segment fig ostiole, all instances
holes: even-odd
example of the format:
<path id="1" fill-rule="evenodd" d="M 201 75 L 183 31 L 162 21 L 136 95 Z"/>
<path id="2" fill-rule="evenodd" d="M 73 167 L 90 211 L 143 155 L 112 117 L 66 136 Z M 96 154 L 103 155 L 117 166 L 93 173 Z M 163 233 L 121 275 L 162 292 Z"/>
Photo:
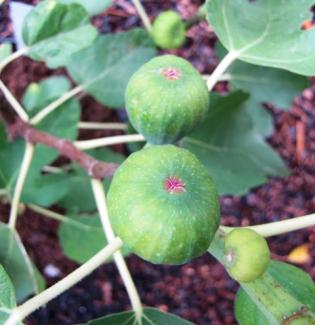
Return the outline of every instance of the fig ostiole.
<path id="1" fill-rule="evenodd" d="M 225 265 L 229 273 L 236 281 L 245 283 L 254 281 L 262 276 L 267 269 L 270 261 L 270 253 L 268 245 L 266 241 L 263 237 L 253 230 L 245 228 L 233 229 L 230 233 L 227 234 L 224 243 L 224 247 Z"/>
<path id="2" fill-rule="evenodd" d="M 219 202 L 216 188 L 206 169 L 192 153 L 184 149 L 170 145 L 156 146 L 145 148 L 129 156 L 116 172 L 113 178 L 108 194 L 108 206 L 110 218 L 114 231 L 133 252 L 146 260 L 156 264 L 182 264 L 205 253 L 209 247 L 219 224 Z"/>
<path id="3" fill-rule="evenodd" d="M 154 20 L 152 28 L 152 36 L 156 45 L 163 49 L 175 49 L 180 48 L 184 44 L 185 40 L 185 33 L 186 31 L 185 24 L 182 20 L 180 15 L 174 11 L 169 10 L 162 13 Z"/>
<path id="4" fill-rule="evenodd" d="M 131 78 L 128 84 L 125 97 L 127 112 L 131 123 L 135 129 L 145 137 L 147 141 L 153 144 L 162 144 L 173 143 L 189 133 L 203 120 L 208 111 L 209 103 L 209 94 L 205 82 L 197 70 L 186 60 L 173 55 L 164 55 L 151 60 L 140 68 Z"/>

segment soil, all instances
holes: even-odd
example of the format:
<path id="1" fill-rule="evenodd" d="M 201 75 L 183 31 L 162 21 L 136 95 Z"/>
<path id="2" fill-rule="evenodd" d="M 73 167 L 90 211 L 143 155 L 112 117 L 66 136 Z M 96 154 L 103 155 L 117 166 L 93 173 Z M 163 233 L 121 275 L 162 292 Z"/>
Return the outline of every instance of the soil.
<path id="1" fill-rule="evenodd" d="M 283 111 L 268 105 L 268 109 L 272 112 L 276 131 L 268 141 L 280 154 L 292 172 L 288 178 L 270 178 L 265 185 L 252 190 L 249 194 L 241 197 L 226 196 L 221 198 L 222 224 L 233 226 L 260 224 L 315 212 L 315 82 L 296 99 L 289 111 Z M 127 262 L 144 304 L 177 314 L 197 324 L 229 325 L 235 324 L 233 313 L 233 301 L 238 285 L 229 278 L 223 268 L 208 254 L 207 254 L 185 265 L 173 267 L 152 265 L 135 256 L 128 257 Z M 26 325 L 66 325 L 85 322 L 93 318 L 129 309 L 130 304 L 122 282 L 114 265 L 110 263 L 101 267 L 90 276 L 65 293 L 52 301 L 48 305 L 31 315 L 26 321 Z M 57 236 L 58 222 L 47 219 L 27 210 L 18 219 L 18 231 L 31 258 L 45 276 L 49 286 L 75 269 L 78 265 L 65 257 L 59 245 Z M 184 49 L 172 52 L 187 58 L 203 73 L 211 73 L 217 63 L 213 48 L 216 38 L 204 21 L 190 29 Z M 16 96 L 20 98 L 27 84 L 53 74 L 63 74 L 64 70 L 50 71 L 43 64 L 32 62 L 28 59 L 22 58 L 13 63 L 4 71 L 3 79 Z M 309 272 L 315 280 L 315 228 L 270 238 L 269 243 L 275 259 L 286 261 L 289 253 L 297 246 L 306 243 L 310 245 L 310 260 L 298 266 Z M 114 5 L 103 14 L 94 19 L 94 23 L 104 33 L 128 29 L 141 23 L 129 1 L 117 0 Z M 150 1 L 143 2 L 153 17 L 165 8 L 177 8 L 185 19 L 195 13 L 201 1 L 182 0 L 180 1 Z M 119 117 L 116 111 L 105 109 L 90 97 L 86 96 L 81 99 L 83 109 L 82 116 L 84 120 L 103 121 L 118 121 Z M 0 24 L 0 40 L 11 40 L 12 36 L 6 3 L 1 9 Z M 117 132 L 85 131 L 80 134 L 81 139 L 117 134 Z M 0 203 L 0 219 L 6 221 L 9 212 L 9 205 Z M 226 84 L 217 85 L 216 91 L 226 90 Z M 115 150 L 126 153 L 125 146 L 116 146 Z"/>

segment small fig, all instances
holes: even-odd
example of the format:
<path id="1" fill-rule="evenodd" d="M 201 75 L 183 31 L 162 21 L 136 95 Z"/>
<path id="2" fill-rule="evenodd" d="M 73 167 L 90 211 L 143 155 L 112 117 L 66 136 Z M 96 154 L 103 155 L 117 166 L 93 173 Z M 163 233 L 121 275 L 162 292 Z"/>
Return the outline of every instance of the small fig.
<path id="1" fill-rule="evenodd" d="M 131 78 L 128 84 L 125 97 L 127 110 L 130 121 L 133 126 L 139 133 L 143 134 L 147 141 L 153 144 L 173 143 L 191 131 L 198 123 L 202 121 L 208 111 L 209 101 L 209 96 L 206 84 L 197 70 L 187 61 L 181 58 L 171 55 L 164 55 L 153 59 L 141 67 Z"/>
<path id="2" fill-rule="evenodd" d="M 170 10 L 160 14 L 154 21 L 152 28 L 152 34 L 154 41 L 156 45 L 163 49 L 176 49 L 181 47 L 185 41 L 185 25 L 181 18 L 179 14 L 174 11 Z"/>
<path id="3" fill-rule="evenodd" d="M 226 236 L 225 241 L 224 248 L 226 267 L 232 278 L 233 278 L 239 282 L 251 282 L 262 276 L 268 267 L 270 259 L 270 253 L 267 242 L 261 235 L 250 229 L 243 228 L 241 229 L 234 229 Z"/>
<path id="4" fill-rule="evenodd" d="M 201 255 L 208 249 L 219 224 L 219 205 L 217 192 L 215 186 L 206 169 L 193 154 L 186 150 L 172 145 L 150 146 L 130 155 L 120 167 L 115 174 L 108 193 L 108 203 L 109 215 L 115 232 L 132 251 L 144 259 L 153 263 L 174 264 L 181 264 Z"/>

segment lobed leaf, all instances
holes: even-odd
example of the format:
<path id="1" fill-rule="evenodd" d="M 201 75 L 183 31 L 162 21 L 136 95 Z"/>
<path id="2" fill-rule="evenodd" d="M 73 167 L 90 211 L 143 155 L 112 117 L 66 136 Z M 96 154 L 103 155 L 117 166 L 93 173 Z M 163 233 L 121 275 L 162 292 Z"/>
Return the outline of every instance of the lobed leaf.
<path id="1" fill-rule="evenodd" d="M 14 290 L 14 288 L 10 279 L 8 275 L 2 265 L 0 265 L 0 309 L 3 308 L 11 309 L 15 307 L 16 305 L 16 300 Z"/>
<path id="2" fill-rule="evenodd" d="M 101 222 L 98 214 L 93 214 L 91 215 L 69 215 L 65 221 L 60 226 L 58 232 L 60 243 L 66 256 L 71 259 L 81 264 L 87 261 L 108 244 L 105 237 Z M 123 251 L 122 249 L 124 255 L 128 255 L 130 251 L 124 246 Z M 80 243 L 80 249 L 78 249 L 78 243 Z"/>
<path id="3" fill-rule="evenodd" d="M 115 34 L 103 35 L 99 35 L 91 46 L 73 55 L 71 59 L 67 65 L 67 69 L 72 78 L 79 84 L 83 85 L 88 93 L 101 103 L 110 107 L 115 108 L 124 107 L 124 94 L 127 83 L 132 74 L 142 65 L 156 54 L 156 50 L 149 34 L 145 31 L 141 29 L 134 29 L 127 32 L 122 32 Z"/>
<path id="4" fill-rule="evenodd" d="M 232 90 L 242 90 L 250 94 L 250 99 L 246 106 L 246 111 L 251 115 L 258 132 L 265 136 L 270 136 L 274 129 L 272 116 L 261 104 L 266 102 L 274 104 L 278 108 L 287 110 L 291 107 L 293 99 L 301 93 L 305 89 L 310 86 L 310 81 L 306 77 L 278 69 L 258 66 L 237 60 L 229 67 L 226 73 L 227 80 L 231 83 Z M 227 53 L 223 46 L 218 42 L 215 49 L 219 59 L 222 59 Z"/>
<path id="5" fill-rule="evenodd" d="M 10 229 L 6 224 L 0 222 L 0 262 L 3 266 L 10 277 L 14 286 L 16 296 L 18 301 L 24 300 L 26 298 L 31 294 L 38 293 L 40 289 L 37 282 L 38 278 L 37 273 L 35 274 L 33 265 L 27 254 L 18 234 L 17 234 L 15 230 Z"/>
<path id="6" fill-rule="evenodd" d="M 2 43 L 4 44 L 0 44 L 0 63 L 9 56 L 11 55 L 12 51 L 12 45 L 9 43 Z"/>
<path id="7" fill-rule="evenodd" d="M 308 76 L 315 75 L 315 29 L 303 30 L 302 26 L 304 22 L 312 19 L 312 14 L 311 9 L 314 4 L 314 0 L 303 0 L 299 1 L 293 0 L 282 1 L 276 0 L 255 1 L 243 0 L 208 0 L 207 4 L 208 20 L 220 40 L 228 50 L 236 52 L 237 58 L 247 62 L 259 65 L 284 69 L 289 71 Z"/>
<path id="8" fill-rule="evenodd" d="M 90 24 L 88 15 L 85 9 L 80 5 L 75 3 L 63 4 L 55 0 L 46 0 L 39 3 L 26 17 L 23 24 L 22 34 L 24 42 L 29 48 L 27 55 L 36 60 L 45 61 L 50 68 L 54 68 L 65 65 L 71 55 L 90 45 L 96 37 L 97 33 L 96 29 Z"/>
<path id="9" fill-rule="evenodd" d="M 97 210 L 97 209 L 90 182 L 90 178 L 82 169 L 77 166 L 73 164 L 72 167 L 72 172 L 68 175 L 66 188 L 67 192 L 58 203 L 59 205 L 63 207 L 72 214 L 82 212 L 93 212 Z M 107 148 L 103 148 L 98 150 L 92 150 L 86 151 L 96 159 L 107 162 L 122 163 L 124 159 L 124 156 L 113 151 Z M 106 179 L 102 182 L 107 190 L 109 188 L 110 180 Z"/>
<path id="10" fill-rule="evenodd" d="M 64 4 L 71 3 L 77 3 L 83 6 L 89 14 L 91 16 L 98 14 L 105 10 L 110 6 L 111 6 L 113 1 L 111 0 L 101 0 L 103 1 L 97 0 L 58 0 L 62 3 L 66 3 Z"/>
<path id="11" fill-rule="evenodd" d="M 261 134 L 257 132 L 251 117 L 246 110 L 248 95 L 242 92 L 238 91 L 226 96 L 212 95 L 210 101 L 210 108 L 209 113 L 204 122 L 194 131 L 188 136 L 181 141 L 181 145 L 196 154 L 206 167 L 216 183 L 221 194 L 244 194 L 251 188 L 264 183 L 268 176 L 286 176 L 288 172 L 283 162 L 279 156 L 264 140 Z"/>
<path id="12" fill-rule="evenodd" d="M 268 270 L 268 274 L 271 278 L 273 282 L 273 287 L 271 287 L 268 278 L 263 278 L 249 284 L 244 284 L 242 288 L 238 291 L 235 303 L 235 309 L 236 317 L 240 325 L 273 324 L 271 319 L 278 319 L 275 324 L 279 324 L 283 321 L 287 321 L 288 324 L 295 319 L 298 323 L 298 316 L 305 318 L 299 320 L 301 324 L 311 324 L 315 323 L 315 286 L 310 276 L 303 271 L 291 265 L 280 262 L 272 261 Z"/>

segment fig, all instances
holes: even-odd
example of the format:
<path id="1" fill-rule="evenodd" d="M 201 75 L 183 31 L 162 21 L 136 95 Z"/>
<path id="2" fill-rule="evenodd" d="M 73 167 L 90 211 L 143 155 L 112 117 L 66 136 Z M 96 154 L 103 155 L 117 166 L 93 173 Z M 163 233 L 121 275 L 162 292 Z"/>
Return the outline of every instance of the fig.
<path id="1" fill-rule="evenodd" d="M 224 244 L 225 265 L 232 278 L 239 282 L 251 282 L 262 276 L 267 269 L 270 261 L 270 253 L 268 245 L 264 238 L 253 230 L 244 228 L 240 229 L 234 229 L 226 236 Z"/>
<path id="2" fill-rule="evenodd" d="M 209 247 L 219 224 L 219 202 L 216 188 L 206 169 L 193 154 L 186 150 L 172 145 L 153 145 L 130 155 L 118 169 L 113 178 L 108 194 L 108 204 L 109 214 L 114 231 L 130 249 L 134 253 L 146 260 L 156 264 L 182 264 L 203 254 Z"/>
<path id="3" fill-rule="evenodd" d="M 162 13 L 155 19 L 152 28 L 152 36 L 156 45 L 163 49 L 175 49 L 179 48 L 184 44 L 185 40 L 185 25 L 181 18 L 179 14 L 172 10 L 170 10 Z"/>
<path id="4" fill-rule="evenodd" d="M 127 111 L 130 121 L 134 128 L 146 138 L 146 140 L 152 144 L 161 144 L 174 143 L 182 137 L 187 134 L 202 121 L 208 111 L 209 101 L 209 96 L 206 84 L 199 73 L 187 60 L 171 55 L 164 55 L 151 60 L 140 68 L 131 78 L 128 84 L 125 98 Z"/>

